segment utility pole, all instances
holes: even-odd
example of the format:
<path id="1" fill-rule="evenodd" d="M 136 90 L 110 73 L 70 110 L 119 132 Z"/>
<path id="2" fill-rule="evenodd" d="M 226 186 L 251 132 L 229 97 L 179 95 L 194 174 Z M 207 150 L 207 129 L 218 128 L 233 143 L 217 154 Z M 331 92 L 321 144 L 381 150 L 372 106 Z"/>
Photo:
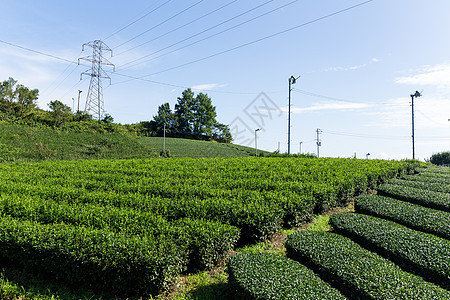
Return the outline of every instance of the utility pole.
<path id="1" fill-rule="evenodd" d="M 256 128 L 258 129 L 255 129 L 255 154 L 256 158 L 258 156 L 257 145 L 257 132 L 260 131 L 260 128 Z"/>
<path id="2" fill-rule="evenodd" d="M 87 94 L 85 111 L 95 117 L 101 120 L 104 112 L 104 106 L 102 82 L 102 78 L 111 79 L 101 66 L 108 65 L 112 67 L 114 72 L 115 66 L 103 57 L 103 51 L 107 51 L 111 52 L 111 58 L 112 56 L 112 51 L 106 44 L 99 40 L 97 40 L 83 44 L 82 49 L 84 51 L 85 46 L 91 47 L 94 53 L 90 56 L 77 59 L 79 65 L 81 60 L 85 60 L 92 63 L 91 69 L 81 73 L 81 80 L 83 75 L 91 76 L 91 79 L 89 89 Z"/>
<path id="3" fill-rule="evenodd" d="M 291 98 L 292 84 L 295 84 L 297 80 L 300 76 L 299 75 L 296 79 L 294 76 L 292 76 L 288 79 L 289 83 L 289 95 L 288 114 L 288 154 L 290 154 L 290 140 L 291 118 Z"/>
<path id="4" fill-rule="evenodd" d="M 412 111 L 412 158 L 414 161 L 415 157 L 415 148 L 414 131 L 414 98 L 420 97 L 423 95 L 417 91 L 413 94 L 409 95 L 411 96 L 412 103 L 411 101 Z"/>
<path id="5" fill-rule="evenodd" d="M 166 156 L 165 145 L 165 134 L 166 130 L 165 127 L 166 125 L 164 121 L 163 132 L 163 158 L 167 157 Z"/>
<path id="6" fill-rule="evenodd" d="M 278 147 L 277 150 L 279 154 L 280 152 L 280 142 L 278 142 Z"/>
<path id="7" fill-rule="evenodd" d="M 322 133 L 322 130 L 318 128 L 317 128 L 316 132 L 317 136 L 316 140 L 317 150 L 317 156 L 319 159 L 320 155 L 319 149 L 321 145 L 320 137 L 320 133 Z"/>
<path id="8" fill-rule="evenodd" d="M 82 92 L 81 90 L 78 90 L 78 100 L 77 111 L 78 113 L 80 109 L 79 105 L 80 107 L 80 96 Z"/>

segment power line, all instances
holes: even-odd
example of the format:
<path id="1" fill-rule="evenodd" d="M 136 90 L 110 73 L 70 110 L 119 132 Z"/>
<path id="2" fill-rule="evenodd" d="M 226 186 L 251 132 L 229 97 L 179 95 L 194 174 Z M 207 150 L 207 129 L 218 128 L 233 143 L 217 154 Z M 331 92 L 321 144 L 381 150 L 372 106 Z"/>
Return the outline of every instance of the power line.
<path id="1" fill-rule="evenodd" d="M 189 44 L 176 49 L 165 53 L 158 56 L 145 61 L 140 63 L 148 62 L 175 52 L 186 48 L 204 41 L 211 38 L 219 35 L 241 26 L 248 23 L 265 16 L 269 14 L 284 8 L 300 0 L 295 0 L 283 5 L 278 7 L 263 14 L 257 16 L 248 20 L 221 31 L 196 41 Z M 200 34 L 206 31 L 202 31 L 201 33 L 193 35 L 193 36 L 171 45 L 157 51 L 145 56 L 128 63 L 129 64 L 137 61 L 162 51 L 182 42 L 187 40 Z M 224 23 L 222 23 L 216 26 L 210 28 L 211 29 L 220 25 Z M 137 64 L 127 67 L 127 68 L 135 66 Z"/>
<path id="2" fill-rule="evenodd" d="M 315 93 L 303 90 L 293 89 L 294 92 L 301 93 L 301 94 L 313 97 L 325 99 L 339 102 L 343 102 L 359 104 L 367 104 L 372 106 L 377 105 L 398 106 L 405 106 L 409 105 L 407 103 L 403 104 L 398 103 L 398 104 L 386 102 L 379 102 L 373 101 L 375 102 L 349 100 L 341 98 L 332 97 Z"/>
<path id="3" fill-rule="evenodd" d="M 178 16 L 187 11 L 191 9 L 199 4 L 205 0 L 201 0 L 197 2 L 181 11 L 167 19 L 150 28 L 121 44 L 115 47 L 116 48 L 118 48 L 141 36 L 160 26 Z"/>
<path id="4" fill-rule="evenodd" d="M 130 79 L 124 81 L 112 84 L 113 85 L 115 85 L 127 82 L 134 80 L 138 80 L 147 82 L 160 85 L 179 88 L 185 89 L 192 88 L 185 86 L 168 83 L 141 78 L 125 74 L 115 72 L 114 74 L 117 75 L 128 78 Z M 202 89 L 202 91 L 218 93 L 229 94 L 255 95 L 261 93 L 259 92 L 245 92 L 225 91 L 212 90 L 206 89 Z"/>
<path id="5" fill-rule="evenodd" d="M 409 140 L 409 136 L 393 136 L 379 135 L 361 134 L 355 133 L 341 132 L 325 130 L 321 130 L 324 134 L 328 134 L 335 135 L 352 137 L 363 138 L 372 139 L 391 140 L 400 140 L 398 139 L 405 140 Z"/>
<path id="6" fill-rule="evenodd" d="M 345 12 L 374 1 L 375 0 L 368 0 L 352 6 L 346 8 L 307 22 L 298 25 L 276 33 L 240 45 L 217 53 L 198 59 L 176 66 L 160 71 L 150 74 L 139 77 L 144 78 L 176 69 L 206 60 L 223 54 L 228 53 L 247 46 L 278 36 L 286 33 L 317 22 Z"/>
<path id="7" fill-rule="evenodd" d="M 74 67 L 73 66 L 72 64 L 68 64 L 66 68 L 61 72 L 47 88 L 42 91 L 42 94 L 45 94 L 58 80 L 61 77 L 68 71 L 70 67 Z M 77 64 L 76 67 L 61 81 L 55 86 L 49 94 L 48 97 L 67 79 L 76 69 L 78 66 Z M 73 63 L 76 63 L 78 57 L 81 53 L 81 51 L 73 61 Z"/>
<path id="8" fill-rule="evenodd" d="M 229 22 L 244 15 L 249 13 L 274 1 L 275 0 L 270 0 L 261 4 L 246 11 L 226 20 L 220 23 L 201 31 L 201 32 L 195 34 L 183 39 L 182 40 L 165 47 L 154 52 L 134 60 L 123 65 L 121 66 L 122 70 L 124 65 L 125 66 L 153 55 L 172 47 L 195 37 L 211 30 Z"/>
<path id="9" fill-rule="evenodd" d="M 18 48 L 35 53 L 49 57 L 59 60 L 67 62 L 72 64 L 76 64 L 76 62 L 63 58 L 53 55 L 49 54 L 39 51 L 31 49 L 26 47 L 11 43 L 6 41 L 0 40 L 0 42 L 14 47 Z"/>
<path id="10" fill-rule="evenodd" d="M 144 45 L 163 37 L 168 35 L 178 30 L 194 23 L 216 12 L 221 10 L 226 7 L 240 0 L 234 0 L 220 7 L 193 20 L 178 27 L 156 37 L 150 40 L 132 48 L 124 51 L 114 55 L 117 56 L 122 54 L 133 50 Z"/>
<path id="11" fill-rule="evenodd" d="M 168 3 L 172 1 L 173 0 L 167 0 L 167 1 L 157 7 L 134 21 L 133 21 L 125 26 L 124 26 L 108 36 L 104 40 L 108 39 L 120 32 L 134 24 L 139 21 L 146 17 L 157 10 L 162 7 Z M 145 9 L 146 10 L 149 8 Z"/>

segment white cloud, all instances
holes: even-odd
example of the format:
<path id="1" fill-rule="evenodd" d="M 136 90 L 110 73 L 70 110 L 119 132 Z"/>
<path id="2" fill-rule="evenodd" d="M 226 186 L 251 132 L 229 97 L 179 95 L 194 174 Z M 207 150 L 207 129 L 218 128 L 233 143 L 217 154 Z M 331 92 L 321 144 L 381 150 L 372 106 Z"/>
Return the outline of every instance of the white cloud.
<path id="1" fill-rule="evenodd" d="M 329 101 L 327 102 L 322 102 L 314 103 L 308 107 L 295 107 L 291 108 L 291 113 L 298 114 L 310 112 L 314 112 L 326 110 L 335 110 L 344 111 L 364 109 L 372 106 L 368 103 L 358 103 L 338 101 Z M 283 111 L 287 111 L 288 109 L 287 107 L 282 109 Z"/>
<path id="2" fill-rule="evenodd" d="M 427 66 L 423 67 L 418 70 L 412 71 L 412 73 L 416 73 L 408 76 L 400 77 L 396 78 L 395 82 L 400 84 L 417 85 L 429 85 L 436 86 L 440 88 L 450 88 L 450 64 L 441 64 L 433 66 Z"/>
<path id="3" fill-rule="evenodd" d="M 377 58 L 372 58 L 371 62 L 372 61 L 374 63 L 380 62 L 381 60 Z"/>
<path id="4" fill-rule="evenodd" d="M 365 112 L 366 115 L 375 117 L 365 125 L 372 127 L 374 126 L 386 128 L 411 128 L 412 122 L 412 118 L 411 99 L 408 97 L 391 99 L 384 103 L 374 107 L 374 109 L 370 112 Z M 415 120 L 416 130 L 425 129 L 438 129 L 447 128 L 450 124 L 448 120 L 450 117 L 450 103 L 447 99 L 436 96 L 424 96 L 420 98 L 416 98 L 414 102 Z"/>
<path id="5" fill-rule="evenodd" d="M 360 64 L 362 65 L 358 65 L 346 67 L 331 67 L 324 70 L 325 72 L 334 71 L 350 71 L 359 69 L 363 68 L 367 66 L 367 64 Z"/>
<path id="6" fill-rule="evenodd" d="M 215 88 L 227 87 L 227 84 L 219 84 L 213 83 L 211 84 L 203 84 L 192 86 L 192 90 L 197 91 L 207 90 L 211 90 Z"/>

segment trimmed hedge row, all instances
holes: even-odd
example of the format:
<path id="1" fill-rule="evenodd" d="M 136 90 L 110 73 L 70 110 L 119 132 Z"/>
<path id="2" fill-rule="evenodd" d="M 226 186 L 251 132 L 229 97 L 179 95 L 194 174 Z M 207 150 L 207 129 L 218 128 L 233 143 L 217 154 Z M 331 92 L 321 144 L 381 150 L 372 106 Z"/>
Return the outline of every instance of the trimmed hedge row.
<path id="1" fill-rule="evenodd" d="M 169 237 L 179 245 L 186 246 L 189 251 L 190 260 L 189 265 L 195 268 L 210 268 L 233 248 L 239 238 L 240 230 L 236 227 L 218 222 L 185 218 L 170 222 L 159 215 L 137 211 L 132 209 L 107 206 L 99 206 L 94 204 L 72 205 L 65 202 L 57 202 L 36 197 L 13 195 L 9 196 L 0 195 L 0 215 L 9 216 L 22 220 L 34 221 L 44 224 L 64 223 L 96 229 L 101 229 L 133 236 L 143 236 L 156 239 L 160 236 Z"/>
<path id="2" fill-rule="evenodd" d="M 445 184 L 433 182 L 421 181 L 417 181 L 402 179 L 395 178 L 390 180 L 387 183 L 402 186 L 415 188 L 439 192 L 450 193 L 450 184 Z"/>
<path id="3" fill-rule="evenodd" d="M 234 299 L 302 299 L 306 300 L 315 299 L 347 299 L 339 291 L 331 287 L 312 271 L 299 263 L 285 257 L 276 255 L 263 253 L 253 254 L 237 254 L 229 258 L 227 271 L 229 275 L 229 283 L 234 293 Z"/>
<path id="4" fill-rule="evenodd" d="M 294 159 L 272 158 L 262 159 L 250 158 L 246 159 L 236 158 L 234 159 L 208 159 L 192 160 L 188 159 L 160 160 L 120 160 L 65 162 L 45 162 L 37 165 L 29 164 L 20 164 L 13 167 L 4 166 L 0 168 L 0 175 L 5 175 L 8 179 L 0 187 L 0 192 L 38 195 L 42 198 L 70 202 L 74 201 L 106 205 L 138 207 L 147 206 L 145 211 L 160 214 L 169 219 L 176 219 L 186 217 L 211 219 L 240 227 L 243 240 L 262 239 L 276 231 L 283 223 L 289 226 L 296 226 L 308 220 L 312 215 L 334 206 L 345 204 L 353 195 L 374 187 L 390 178 L 409 171 L 417 166 L 413 163 L 407 162 L 370 161 L 346 159 Z"/>
<path id="5" fill-rule="evenodd" d="M 447 193 L 437 192 L 416 188 L 409 187 L 391 184 L 384 184 L 378 187 L 378 194 L 421 205 L 429 207 L 435 209 L 450 212 L 450 194 Z"/>
<path id="6" fill-rule="evenodd" d="M 439 184 L 448 185 L 450 184 L 450 180 L 444 178 L 438 177 L 422 176 L 418 175 L 405 175 L 401 176 L 401 178 L 409 181 L 414 181 L 430 183 L 434 183 Z"/>
<path id="7" fill-rule="evenodd" d="M 287 256 L 307 266 L 315 271 L 324 279 L 336 286 L 345 295 L 351 299 L 450 299 L 450 292 L 423 280 L 421 277 L 402 271 L 398 266 L 374 253 L 363 248 L 348 238 L 337 234 L 326 232 L 314 232 L 300 231 L 287 237 L 286 244 Z"/>
<path id="8" fill-rule="evenodd" d="M 450 213 L 425 207 L 396 199 L 377 195 L 360 195 L 355 200 L 355 211 L 358 213 L 371 215 L 387 219 L 420 231 L 430 233 L 443 238 L 450 240 Z"/>
<path id="9" fill-rule="evenodd" d="M 369 249 L 373 249 L 379 253 L 387 257 L 407 270 L 418 275 L 447 289 L 450 289 L 450 266 L 449 262 L 450 254 L 450 241 L 436 236 L 420 232 L 414 230 L 398 224 L 394 222 L 370 216 L 353 213 L 345 213 L 343 214 L 337 214 L 330 217 L 330 223 L 337 232 L 351 238 Z"/>
<path id="10" fill-rule="evenodd" d="M 96 230 L 62 224 L 44 225 L 26 221 L 20 221 L 6 217 L 0 217 L 0 257 L 23 267 L 32 273 L 36 272 L 43 273 L 52 278 L 72 285 L 100 290 L 121 296 L 145 293 L 155 294 L 163 288 L 169 287 L 170 279 L 182 272 L 187 262 L 187 258 L 180 255 L 179 246 L 174 243 L 171 238 L 160 236 L 158 241 L 144 238 L 131 238 L 123 235 L 101 230 Z"/>

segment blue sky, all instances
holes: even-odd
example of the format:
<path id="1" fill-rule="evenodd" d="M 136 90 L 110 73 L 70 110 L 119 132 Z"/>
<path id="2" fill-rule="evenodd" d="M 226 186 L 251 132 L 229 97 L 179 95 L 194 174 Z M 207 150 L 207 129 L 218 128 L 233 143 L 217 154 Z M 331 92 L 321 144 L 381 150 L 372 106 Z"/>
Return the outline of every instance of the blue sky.
<path id="1" fill-rule="evenodd" d="M 410 94 L 418 90 L 424 95 L 415 100 L 415 138 L 416 158 L 423 160 L 437 152 L 450 150 L 450 40 L 447 36 L 450 29 L 450 1 L 389 0 L 357 1 L 232 0 L 222 1 L 203 0 L 113 1 L 35 1 L 15 0 L 3 6 L 1 11 L 0 58 L 0 81 L 12 77 L 28 87 L 40 89 L 39 107 L 46 109 L 50 101 L 57 99 L 72 107 L 80 89 L 82 93 L 81 106 L 83 109 L 90 79 L 85 76 L 80 82 L 80 74 L 90 67 L 67 62 L 90 55 L 89 48 L 82 52 L 82 44 L 100 39 L 113 50 L 113 57 L 105 55 L 117 68 L 109 74 L 113 82 L 103 81 L 105 109 L 117 122 L 129 124 L 152 119 L 161 103 L 170 102 L 172 109 L 185 87 L 207 93 L 216 107 L 219 122 L 231 125 L 236 143 L 254 146 L 254 130 L 258 128 L 258 147 L 272 152 L 279 147 L 281 152 L 287 152 L 288 77 L 300 76 L 291 93 L 291 153 L 303 152 L 316 153 L 316 129 L 321 129 L 320 156 L 365 158 L 368 152 L 371 158 L 395 159 L 412 158 Z M 64 59 L 58 59 L 16 47 L 12 44 Z M 132 80 L 126 75 L 145 80 Z"/>

